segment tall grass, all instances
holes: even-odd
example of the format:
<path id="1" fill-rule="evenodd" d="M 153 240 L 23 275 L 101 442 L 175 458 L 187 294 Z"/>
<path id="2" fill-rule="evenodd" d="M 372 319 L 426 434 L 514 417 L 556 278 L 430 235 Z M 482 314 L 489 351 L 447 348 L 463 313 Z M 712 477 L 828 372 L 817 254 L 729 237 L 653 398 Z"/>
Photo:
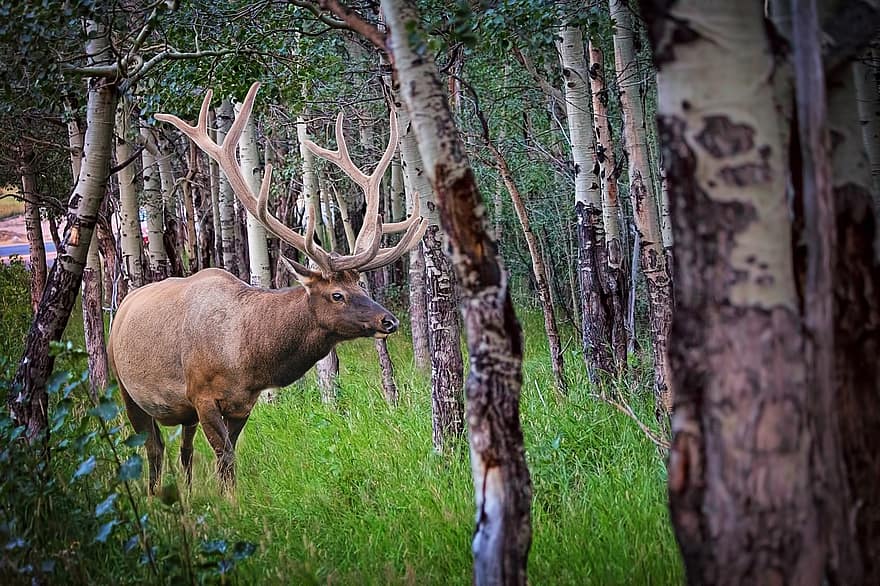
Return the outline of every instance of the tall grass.
<path id="1" fill-rule="evenodd" d="M 208 507 L 240 538 L 259 542 L 259 553 L 244 569 L 250 578 L 268 583 L 423 584 L 470 583 L 470 540 L 474 522 L 473 490 L 465 442 L 447 457 L 434 454 L 431 445 L 429 387 L 425 376 L 412 370 L 409 339 L 399 336 L 389 341 L 402 398 L 398 408 L 388 408 L 382 397 L 372 341 L 364 340 L 340 346 L 341 394 L 336 406 L 322 405 L 313 379 L 284 390 L 278 403 L 257 406 L 238 445 L 239 485 L 235 503 L 218 500 L 212 480 L 213 458 L 202 440 L 197 475 L 202 483 L 192 501 L 193 511 Z M 574 351 L 567 356 L 573 391 L 569 397 L 558 397 L 553 388 L 540 316 L 525 315 L 526 357 L 521 418 L 534 489 L 533 542 L 528 569 L 533 584 L 672 584 L 682 582 L 681 567 L 666 513 L 664 471 L 659 453 L 632 422 L 607 405 L 589 399 L 580 358 Z M 650 417 L 649 386 L 642 386 L 644 396 L 629 397 L 643 416 Z M 650 377 L 641 363 L 634 374 L 647 384 Z"/>
<path id="2" fill-rule="evenodd" d="M 25 210 L 24 202 L 10 197 L 0 198 L 0 219 L 2 219 L 23 214 Z"/>
<path id="3" fill-rule="evenodd" d="M 469 584 L 471 577 L 470 541 L 474 522 L 473 489 L 465 440 L 448 455 L 435 454 L 431 445 L 429 384 L 425 375 L 412 369 L 411 344 L 405 334 L 389 339 L 402 399 L 395 409 L 384 403 L 372 340 L 362 340 L 341 345 L 340 399 L 333 405 L 322 404 L 312 376 L 282 391 L 277 403 L 257 405 L 237 447 L 238 488 L 232 501 L 219 496 L 214 478 L 214 457 L 201 432 L 196 439 L 195 480 L 191 493 L 181 490 L 182 501 L 177 502 L 179 430 L 166 430 L 165 498 L 146 498 L 143 481 L 137 486 L 152 529 L 166 542 L 186 542 L 181 551 L 210 536 L 256 543 L 257 551 L 226 578 L 246 584 Z M 528 565 L 531 584 L 673 584 L 683 582 L 681 565 L 667 518 L 663 458 L 632 422 L 612 408 L 589 398 L 580 355 L 573 349 L 566 354 L 571 392 L 566 398 L 554 393 L 540 315 L 523 315 L 526 345 L 521 413 L 534 494 L 532 514 L 533 544 Z M 149 576 L 123 550 L 120 536 L 112 555 L 87 571 L 90 582 L 137 583 Z M 649 420 L 651 411 L 649 365 L 639 363 L 612 390 L 625 393 L 636 411 Z M 82 336 L 76 311 L 67 335 Z M 162 563 L 179 563 L 184 554 L 168 554 Z M 116 423 L 128 425 L 121 415 Z"/>

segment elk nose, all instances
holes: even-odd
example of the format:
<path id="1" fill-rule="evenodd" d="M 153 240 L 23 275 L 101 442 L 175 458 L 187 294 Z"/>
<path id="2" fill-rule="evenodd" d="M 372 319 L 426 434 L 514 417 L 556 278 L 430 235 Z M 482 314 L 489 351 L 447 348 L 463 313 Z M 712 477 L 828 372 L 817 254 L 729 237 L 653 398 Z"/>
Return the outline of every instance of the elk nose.
<path id="1" fill-rule="evenodd" d="M 389 334 L 397 331 L 399 324 L 397 318 L 389 314 L 382 319 L 381 324 L 384 330 L 384 332 Z"/>

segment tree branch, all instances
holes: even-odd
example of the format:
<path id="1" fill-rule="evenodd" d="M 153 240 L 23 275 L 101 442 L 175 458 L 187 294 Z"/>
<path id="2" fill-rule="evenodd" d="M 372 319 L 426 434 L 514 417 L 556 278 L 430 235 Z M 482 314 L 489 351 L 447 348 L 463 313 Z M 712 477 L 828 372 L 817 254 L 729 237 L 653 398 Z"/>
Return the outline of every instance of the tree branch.
<path id="1" fill-rule="evenodd" d="M 302 0 L 289 0 L 290 4 L 309 10 L 316 18 L 329 27 L 336 29 L 352 30 L 345 21 L 341 20 L 335 19 L 326 14 L 324 14 L 319 6 L 313 2 Z"/>
<path id="2" fill-rule="evenodd" d="M 539 86 L 545 94 L 563 104 L 566 103 L 563 95 L 561 91 L 550 84 L 544 76 L 540 75 L 532 62 L 519 48 L 514 46 L 512 50 L 515 57 Z"/>
<path id="3" fill-rule="evenodd" d="M 319 5 L 321 9 L 330 11 L 351 30 L 358 33 L 368 40 L 376 47 L 383 52 L 388 53 L 386 42 L 386 34 L 373 24 L 368 22 L 357 13 L 337 0 L 319 0 Z"/>
<path id="4" fill-rule="evenodd" d="M 204 57 L 221 57 L 235 53 L 234 49 L 211 50 L 187 52 L 179 52 L 173 49 L 166 49 L 146 61 L 122 84 L 121 89 L 124 91 L 135 84 L 147 74 L 152 69 L 164 60 L 181 60 L 196 59 Z"/>

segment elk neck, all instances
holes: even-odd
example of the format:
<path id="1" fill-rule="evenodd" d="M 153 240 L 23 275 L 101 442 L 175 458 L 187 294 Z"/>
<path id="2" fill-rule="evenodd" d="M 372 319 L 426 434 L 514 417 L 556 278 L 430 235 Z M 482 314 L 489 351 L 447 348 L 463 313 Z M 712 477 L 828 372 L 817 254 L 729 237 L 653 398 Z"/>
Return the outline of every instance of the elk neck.
<path id="1" fill-rule="evenodd" d="M 282 387 L 290 384 L 299 378 L 319 360 L 327 355 L 341 339 L 331 331 L 318 325 L 318 319 L 309 305 L 306 291 L 302 286 L 278 290 L 250 289 L 243 293 L 247 316 L 242 336 L 245 340 L 244 351 L 247 355 L 242 357 L 257 370 L 262 370 L 268 386 Z"/>

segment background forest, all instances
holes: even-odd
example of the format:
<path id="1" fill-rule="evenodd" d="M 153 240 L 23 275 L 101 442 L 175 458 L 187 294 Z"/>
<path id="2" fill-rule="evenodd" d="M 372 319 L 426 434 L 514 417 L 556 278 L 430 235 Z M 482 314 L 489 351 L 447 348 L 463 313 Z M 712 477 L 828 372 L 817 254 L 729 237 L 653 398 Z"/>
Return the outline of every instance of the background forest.
<path id="1" fill-rule="evenodd" d="M 506 0 L 497 2 L 270 0 L 244 2 L 1 2 L 0 201 L 0 475 L 0 576 L 4 583 L 443 583 L 635 584 L 711 583 L 880 584 L 880 409 L 880 238 L 880 97 L 876 41 L 880 12 L 875 2 L 667 2 Z M 280 290 L 304 282 L 299 265 L 323 268 L 312 247 L 343 255 L 361 255 L 377 214 L 385 225 L 404 221 L 381 245 L 407 252 L 393 262 L 362 265 L 361 287 L 401 320 L 398 334 L 343 342 L 293 385 L 262 393 L 234 450 L 236 485 L 229 494 L 209 438 L 197 432 L 192 487 L 178 458 L 187 430 L 164 428 L 164 475 L 153 490 L 147 478 L 156 438 L 132 429 L 108 360 L 107 337 L 123 299 L 149 284 L 219 266 L 254 287 Z M 388 148 L 388 171 L 380 166 L 377 209 L 347 170 L 313 147 L 347 148 L 362 173 L 371 173 Z M 242 183 L 204 145 L 227 137 Z M 203 125 L 204 140 L 191 141 L 168 116 Z M 13 238 L 23 222 L 27 249 Z M 146 346 L 179 343 L 156 335 Z M 307 237 L 299 245 L 279 224 Z"/>

